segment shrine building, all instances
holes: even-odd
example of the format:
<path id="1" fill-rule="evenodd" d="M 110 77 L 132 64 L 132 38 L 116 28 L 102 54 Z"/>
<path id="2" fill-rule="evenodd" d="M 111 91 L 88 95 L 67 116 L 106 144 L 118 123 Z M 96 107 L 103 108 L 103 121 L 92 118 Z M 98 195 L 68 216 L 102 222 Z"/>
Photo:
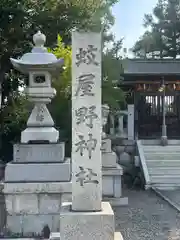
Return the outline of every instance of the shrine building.
<path id="1" fill-rule="evenodd" d="M 126 59 L 123 63 L 124 72 L 123 77 L 122 86 L 121 84 L 122 89 L 131 93 L 131 104 L 134 104 L 134 135 L 136 139 L 159 139 L 162 133 L 163 117 L 164 113 L 165 122 L 167 130 L 167 135 L 168 139 L 180 139 L 180 60 L 165 59 L 161 60 L 157 60 L 153 59 L 149 60 L 135 59 Z M 162 85 L 164 87 L 162 90 Z"/>

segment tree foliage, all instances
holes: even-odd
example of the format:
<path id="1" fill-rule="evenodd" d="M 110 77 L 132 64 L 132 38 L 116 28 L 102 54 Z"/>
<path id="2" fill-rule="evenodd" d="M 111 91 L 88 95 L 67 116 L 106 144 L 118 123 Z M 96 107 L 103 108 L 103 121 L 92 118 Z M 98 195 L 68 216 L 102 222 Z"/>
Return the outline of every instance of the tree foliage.
<path id="1" fill-rule="evenodd" d="M 63 43 L 63 39 L 59 34 L 58 36 L 58 40 L 57 47 L 51 50 L 50 51 L 54 54 L 55 54 L 57 58 L 63 58 L 64 60 L 64 64 L 63 71 L 61 72 L 59 77 L 55 79 L 53 79 L 53 86 L 56 90 L 56 95 L 54 99 L 52 101 L 49 107 L 54 120 L 56 125 L 58 128 L 60 132 L 60 139 L 66 141 L 66 149 L 67 155 L 71 154 L 69 150 L 71 146 L 71 71 L 72 55 L 72 51 L 71 46 L 67 46 Z"/>
<path id="2" fill-rule="evenodd" d="M 124 103 L 124 95 L 123 91 L 119 88 L 117 87 L 117 83 L 119 83 L 120 76 L 123 72 L 121 54 L 120 56 L 120 51 L 122 47 L 122 39 L 118 41 L 114 41 L 113 44 L 112 48 L 106 50 L 103 55 L 102 62 L 102 71 L 103 75 L 102 82 L 102 102 L 108 104 L 112 110 L 115 110 L 119 108 L 122 103 Z"/>
<path id="3" fill-rule="evenodd" d="M 31 47 L 32 36 L 38 28 L 41 30 L 48 36 L 47 41 L 47 45 L 53 48 L 56 44 L 56 39 L 58 34 L 62 35 L 65 44 L 70 44 L 71 40 L 71 30 L 74 28 L 101 28 L 103 22 L 103 30 L 106 32 L 113 20 L 110 10 L 110 6 L 116 2 L 116 0 L 110 0 L 106 1 L 100 0 L 65 0 L 61 1 L 49 0 L 1 0 L 0 3 L 0 80 L 3 84 L 3 96 L 2 101 L 8 100 L 10 92 L 16 90 L 20 84 L 19 75 L 15 70 L 13 78 L 7 77 L 12 69 L 9 59 L 11 57 L 20 57 L 25 52 L 29 51 Z"/>
<path id="4" fill-rule="evenodd" d="M 50 105 L 50 109 L 57 125 L 60 129 L 65 129 L 68 136 L 71 129 L 67 122 L 70 122 L 70 89 L 71 73 L 70 69 L 71 61 L 71 47 L 67 47 L 71 45 L 71 30 L 75 28 L 78 29 L 84 29 L 99 30 L 103 31 L 105 40 L 108 41 L 112 40 L 112 35 L 108 32 L 114 21 L 111 11 L 111 6 L 119 0 L 64 0 L 60 1 L 50 0 L 0 0 L 0 83 L 2 83 L 2 105 L 0 122 L 1 128 L 1 134 L 3 138 L 3 146 L 1 146 L 1 155 L 6 156 L 9 148 L 9 143 L 15 142 L 20 135 L 20 133 L 25 125 L 29 111 L 30 106 L 26 107 L 27 102 L 22 95 L 18 93 L 19 86 L 24 86 L 24 81 L 26 85 L 26 76 L 23 76 L 18 72 L 13 69 L 9 59 L 11 57 L 17 58 L 22 56 L 26 52 L 30 51 L 32 47 L 32 36 L 37 30 L 41 30 L 47 37 L 47 44 L 57 56 L 65 58 L 65 68 L 58 80 L 54 80 L 53 84 L 57 91 L 57 95 Z M 59 37 L 57 42 L 57 36 L 59 33 L 62 39 Z M 3 151 L 6 147 L 7 151 Z"/>
<path id="5" fill-rule="evenodd" d="M 179 47 L 180 39 L 180 0 L 159 0 L 157 4 L 153 10 L 153 14 L 145 14 L 144 23 L 144 27 L 148 29 L 142 37 L 137 41 L 132 49 L 136 56 L 145 58 L 147 57 L 160 58 L 169 57 L 176 58 L 180 53 L 180 45 Z"/>
<path id="6" fill-rule="evenodd" d="M 0 117 L 1 121 L 0 128 L 0 155 L 2 160 L 7 161 L 11 161 L 12 159 L 12 144 L 16 143 L 20 141 L 20 130 L 24 130 L 26 123 L 31 107 L 31 105 L 27 100 L 26 96 L 18 92 L 14 92 L 13 95 L 9 101 L 8 105 L 4 105 L 0 112 Z"/>

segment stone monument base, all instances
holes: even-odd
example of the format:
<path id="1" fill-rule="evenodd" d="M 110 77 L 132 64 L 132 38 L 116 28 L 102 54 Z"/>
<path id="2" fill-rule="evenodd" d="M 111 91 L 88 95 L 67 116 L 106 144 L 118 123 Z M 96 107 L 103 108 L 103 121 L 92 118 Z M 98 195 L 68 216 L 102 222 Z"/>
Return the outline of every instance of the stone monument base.
<path id="1" fill-rule="evenodd" d="M 128 198 L 126 197 L 122 197 L 122 186 L 121 177 L 123 173 L 123 171 L 122 167 L 118 164 L 116 162 L 116 167 L 103 167 L 102 170 L 102 184 L 103 200 L 106 201 L 111 202 L 109 203 L 113 206 L 124 206 L 128 205 Z"/>
<path id="2" fill-rule="evenodd" d="M 57 143 L 59 138 L 59 131 L 57 130 L 53 127 L 28 127 L 28 128 L 21 132 L 21 143 L 28 143 L 32 141 L 40 141 L 52 143 Z"/>
<path id="3" fill-rule="evenodd" d="M 123 174 L 123 170 L 121 166 L 117 163 L 117 157 L 116 153 L 112 151 L 111 144 L 111 140 L 107 138 L 102 140 L 102 187 L 103 197 L 104 201 L 108 201 L 109 202 L 114 206 L 119 206 L 128 205 L 128 198 L 122 197 L 122 186 L 121 177 Z"/>
<path id="4" fill-rule="evenodd" d="M 17 163 L 13 162 L 6 165 L 5 174 L 5 182 L 18 182 L 16 183 L 25 182 L 65 182 L 70 181 L 71 175 L 71 170 L 70 159 L 68 159 L 64 162 L 48 163 L 39 162 L 41 163 Z"/>
<path id="5" fill-rule="evenodd" d="M 52 232 L 50 235 L 50 236 L 49 240 L 60 240 L 60 232 Z M 123 238 L 120 232 L 115 232 L 114 235 L 114 240 L 123 240 Z"/>
<path id="6" fill-rule="evenodd" d="M 114 239 L 118 240 L 122 240 L 121 234 L 115 233 L 114 214 L 110 204 L 107 202 L 102 202 L 102 210 L 98 212 L 76 212 L 71 211 L 71 203 L 64 203 L 60 215 L 60 239 L 63 240 L 85 240 L 83 239 L 90 240 L 114 240 Z"/>
<path id="7" fill-rule="evenodd" d="M 6 206 L 7 214 L 7 221 L 6 230 L 11 234 L 17 234 L 23 237 L 34 237 L 42 234 L 42 228 L 47 224 L 51 232 L 59 232 L 60 221 L 59 214 L 61 210 L 61 203 L 67 201 L 71 201 L 71 197 L 72 185 L 70 182 L 53 182 L 41 183 L 35 182 L 37 183 L 5 183 L 3 191 L 5 195 Z"/>
<path id="8" fill-rule="evenodd" d="M 23 143 L 14 144 L 13 149 L 13 162 L 26 163 L 37 163 L 41 162 L 46 163 L 51 163 L 64 162 L 65 160 L 65 143 L 63 142 L 58 142 L 60 143 L 46 144 L 21 144 Z"/>
<path id="9" fill-rule="evenodd" d="M 7 164 L 5 171 L 4 191 L 7 213 L 7 230 L 11 233 L 26 237 L 31 237 L 41 235 L 42 228 L 46 225 L 48 225 L 51 231 L 59 231 L 59 214 L 61 207 L 61 203 L 65 201 L 71 201 L 72 184 L 71 183 L 71 168 L 70 159 L 65 158 L 65 144 L 63 143 L 49 144 L 14 144 L 14 150 L 13 161 Z"/>

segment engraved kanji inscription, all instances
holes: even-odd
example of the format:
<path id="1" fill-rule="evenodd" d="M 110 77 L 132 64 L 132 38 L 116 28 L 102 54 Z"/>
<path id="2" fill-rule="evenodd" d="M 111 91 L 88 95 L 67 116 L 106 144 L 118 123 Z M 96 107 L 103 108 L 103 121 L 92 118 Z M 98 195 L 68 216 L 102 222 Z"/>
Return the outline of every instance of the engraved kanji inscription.
<path id="1" fill-rule="evenodd" d="M 91 74 L 84 74 L 78 77 L 78 85 L 77 90 L 75 94 L 75 96 L 78 96 L 80 93 L 80 96 L 94 96 L 94 93 L 92 91 L 94 83 L 95 75 L 90 73 Z"/>
<path id="2" fill-rule="evenodd" d="M 93 128 L 93 120 L 98 118 L 98 116 L 95 112 L 96 106 L 92 105 L 94 106 L 90 106 L 89 108 L 84 106 L 76 110 L 75 113 L 77 121 L 76 122 L 78 125 L 82 123 L 86 123 L 86 124 L 89 128 Z"/>
<path id="3" fill-rule="evenodd" d="M 77 146 L 76 152 L 80 152 L 81 157 L 82 156 L 84 155 L 84 151 L 87 150 L 88 152 L 88 156 L 90 160 L 92 157 L 92 151 L 94 151 L 96 147 L 97 143 L 97 140 L 94 138 L 93 137 L 91 133 L 89 134 L 87 135 L 89 135 L 89 139 L 87 141 L 85 140 L 83 135 L 80 135 L 78 136 L 79 138 L 81 140 L 74 145 Z"/>
<path id="4" fill-rule="evenodd" d="M 90 168 L 85 169 L 85 168 L 80 166 L 80 168 L 79 166 L 80 172 L 75 175 L 77 178 L 76 182 L 79 182 L 81 187 L 85 186 L 83 185 L 89 183 L 98 184 L 99 182 L 99 181 L 93 178 L 97 177 L 97 174 L 93 172 L 94 171 Z"/>
<path id="5" fill-rule="evenodd" d="M 37 109 L 36 121 L 41 122 L 44 120 L 44 110 L 43 106 L 38 106 Z"/>
<path id="6" fill-rule="evenodd" d="M 76 55 L 76 65 L 79 67 L 81 63 L 84 63 L 88 65 L 92 64 L 96 66 L 100 65 L 99 64 L 96 60 L 96 54 L 98 49 L 93 45 L 88 45 L 87 49 L 79 48 L 79 50 L 77 54 Z"/>

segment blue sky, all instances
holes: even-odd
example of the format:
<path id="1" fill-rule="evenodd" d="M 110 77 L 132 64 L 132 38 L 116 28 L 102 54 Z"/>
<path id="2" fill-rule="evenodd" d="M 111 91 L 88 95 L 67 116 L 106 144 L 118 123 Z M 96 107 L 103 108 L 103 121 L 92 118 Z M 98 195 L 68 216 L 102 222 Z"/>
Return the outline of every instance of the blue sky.
<path id="1" fill-rule="evenodd" d="M 120 0 L 120 2 L 115 5 L 112 10 L 115 17 L 116 22 L 112 29 L 112 30 L 115 35 L 117 39 L 124 37 L 124 48 L 128 49 L 132 47 L 141 34 L 145 31 L 144 27 L 142 26 L 143 22 L 144 14 L 147 13 L 151 13 L 153 8 L 156 4 L 158 0 Z"/>

